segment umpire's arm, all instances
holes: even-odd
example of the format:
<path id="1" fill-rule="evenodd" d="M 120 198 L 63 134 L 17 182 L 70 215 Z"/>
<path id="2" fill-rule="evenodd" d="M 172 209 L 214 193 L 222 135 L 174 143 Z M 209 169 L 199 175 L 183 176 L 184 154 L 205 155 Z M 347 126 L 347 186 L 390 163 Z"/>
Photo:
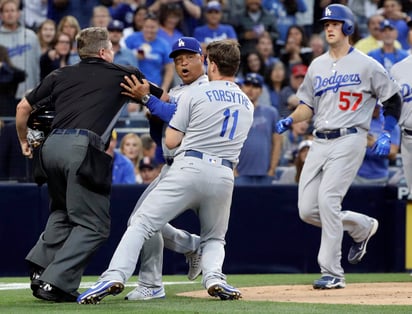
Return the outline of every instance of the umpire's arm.
<path id="1" fill-rule="evenodd" d="M 27 140 L 27 122 L 32 111 L 32 107 L 25 97 L 18 103 L 16 110 L 16 128 L 18 137 L 21 147 L 23 155 L 27 157 L 32 158 L 32 151 Z"/>
<path id="2" fill-rule="evenodd" d="M 178 147 L 183 139 L 184 133 L 176 129 L 169 126 L 166 130 L 165 135 L 165 143 L 168 148 L 171 149 Z"/>

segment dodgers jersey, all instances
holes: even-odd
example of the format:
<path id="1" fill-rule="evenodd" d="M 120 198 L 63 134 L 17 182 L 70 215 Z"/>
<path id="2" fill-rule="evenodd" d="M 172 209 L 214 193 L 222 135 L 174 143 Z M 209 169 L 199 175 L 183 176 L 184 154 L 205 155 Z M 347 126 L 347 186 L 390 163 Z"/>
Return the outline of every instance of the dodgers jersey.
<path id="1" fill-rule="evenodd" d="M 170 98 L 169 102 L 172 103 L 177 104 L 181 96 L 182 96 L 184 92 L 188 90 L 190 86 L 196 87 L 200 85 L 200 84 L 207 83 L 209 78 L 205 74 L 201 76 L 196 80 L 190 84 L 181 84 L 176 86 L 171 89 L 170 90 L 168 94 Z M 165 158 L 169 157 L 173 157 L 175 152 L 177 148 L 171 149 L 167 148 L 167 147 L 164 142 L 164 130 L 166 129 L 167 125 L 168 124 L 164 124 L 164 127 L 162 141 L 162 148 L 163 154 Z"/>
<path id="2" fill-rule="evenodd" d="M 186 134 L 185 135 L 180 146 L 176 151 L 176 155 L 187 150 L 195 150 L 229 160 L 237 164 L 240 151 L 247 136 L 253 120 L 254 107 L 250 100 L 240 89 L 236 83 L 218 80 L 203 84 L 199 86 L 190 86 L 187 92 L 180 97 L 176 111 L 169 124 L 172 127 Z"/>
<path id="3" fill-rule="evenodd" d="M 297 93 L 298 98 L 312 108 L 314 112 L 314 127 L 318 130 L 328 130 L 353 127 L 360 127 L 368 131 L 370 125 L 372 114 L 378 99 L 383 102 L 399 91 L 399 87 L 389 76 L 386 70 L 375 60 L 356 49 L 351 47 L 349 53 L 337 61 L 331 58 L 329 52 L 325 53 L 312 61 L 304 80 Z"/>
<path id="4" fill-rule="evenodd" d="M 400 85 L 403 102 L 401 114 L 399 121 L 399 125 L 407 129 L 412 129 L 412 78 L 411 74 L 412 70 L 412 56 L 408 56 L 407 58 L 394 65 L 391 70 L 391 75 L 398 83 Z"/>

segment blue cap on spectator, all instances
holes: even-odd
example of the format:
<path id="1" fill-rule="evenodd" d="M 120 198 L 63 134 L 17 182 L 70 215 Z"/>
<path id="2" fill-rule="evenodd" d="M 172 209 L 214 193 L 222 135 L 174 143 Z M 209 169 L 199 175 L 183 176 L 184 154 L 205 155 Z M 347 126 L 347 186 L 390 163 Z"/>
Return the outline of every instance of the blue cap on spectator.
<path id="1" fill-rule="evenodd" d="M 114 20 L 110 22 L 107 28 L 109 32 L 110 31 L 123 31 L 124 29 L 124 23 L 122 21 L 116 20 Z"/>
<path id="2" fill-rule="evenodd" d="M 385 29 L 385 28 L 396 29 L 395 25 L 389 20 L 386 19 L 384 20 L 380 23 L 380 29 L 381 31 Z"/>
<path id="3" fill-rule="evenodd" d="M 181 51 L 188 51 L 196 53 L 202 54 L 202 49 L 199 42 L 196 39 L 192 37 L 181 37 L 174 43 L 172 47 L 172 51 L 169 55 L 169 58 L 174 58 L 180 50 Z"/>
<path id="4" fill-rule="evenodd" d="M 263 78 L 260 74 L 254 73 L 247 73 L 243 81 L 243 84 L 250 84 L 256 87 L 262 87 L 264 82 Z"/>
<path id="5" fill-rule="evenodd" d="M 155 169 L 158 165 L 155 159 L 147 156 L 146 156 L 142 158 L 139 163 L 139 169 L 142 170 L 144 168 L 153 169 L 151 170 Z"/>
<path id="6" fill-rule="evenodd" d="M 208 2 L 206 6 L 206 12 L 211 11 L 219 11 L 220 13 L 221 9 L 221 4 L 217 1 L 213 0 L 213 1 Z"/>

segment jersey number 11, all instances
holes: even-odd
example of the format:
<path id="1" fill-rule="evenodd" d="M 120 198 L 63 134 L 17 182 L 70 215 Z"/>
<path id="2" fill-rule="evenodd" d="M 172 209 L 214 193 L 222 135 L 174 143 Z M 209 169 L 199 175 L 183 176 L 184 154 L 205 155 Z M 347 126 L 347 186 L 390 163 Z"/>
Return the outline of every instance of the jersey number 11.
<path id="1" fill-rule="evenodd" d="M 224 116 L 224 120 L 222 125 L 222 129 L 219 136 L 224 137 L 228 129 L 228 126 L 230 117 L 233 117 L 233 123 L 230 129 L 229 138 L 231 140 L 233 140 L 235 131 L 237 126 L 239 110 L 235 110 L 231 115 L 231 113 L 229 109 L 226 109 L 223 114 Z"/>

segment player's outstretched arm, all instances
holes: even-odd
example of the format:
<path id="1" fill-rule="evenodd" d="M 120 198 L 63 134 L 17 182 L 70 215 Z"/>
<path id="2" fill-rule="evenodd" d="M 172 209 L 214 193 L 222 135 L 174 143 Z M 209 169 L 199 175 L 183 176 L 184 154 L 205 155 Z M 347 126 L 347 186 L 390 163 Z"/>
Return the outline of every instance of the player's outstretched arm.
<path id="1" fill-rule="evenodd" d="M 313 110 L 309 106 L 304 103 L 300 103 L 302 104 L 298 105 L 291 115 L 285 118 L 278 121 L 275 128 L 276 132 L 280 134 L 284 132 L 288 129 L 290 128 L 294 121 L 295 122 L 299 122 L 311 119 L 313 115 Z"/>

